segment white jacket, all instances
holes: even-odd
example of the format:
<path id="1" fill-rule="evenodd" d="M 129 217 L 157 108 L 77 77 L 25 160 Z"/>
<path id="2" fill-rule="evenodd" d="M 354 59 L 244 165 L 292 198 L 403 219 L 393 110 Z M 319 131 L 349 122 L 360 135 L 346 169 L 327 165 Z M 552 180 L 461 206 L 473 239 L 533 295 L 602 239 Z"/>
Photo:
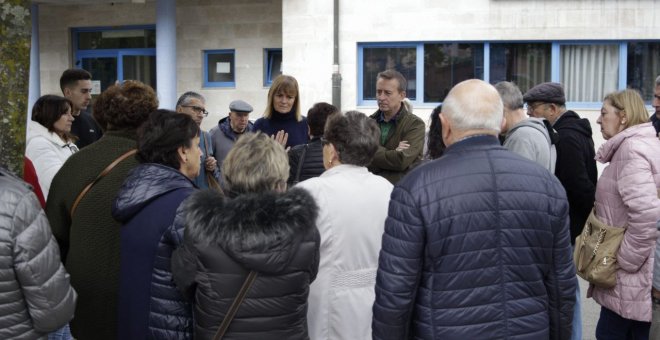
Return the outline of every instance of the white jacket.
<path id="1" fill-rule="evenodd" d="M 79 150 L 73 142 L 64 142 L 56 133 L 48 131 L 47 128 L 35 121 L 29 121 L 27 127 L 27 144 L 25 154 L 33 163 L 44 197 L 47 199 L 51 182 L 53 178 L 68 158 L 74 153 Z"/>
<path id="2" fill-rule="evenodd" d="M 372 306 L 375 299 L 374 287 L 382 236 L 390 198 L 393 187 L 391 183 L 380 176 L 373 175 L 364 167 L 349 165 L 340 165 L 326 171 L 319 177 L 306 180 L 295 186 L 309 190 L 319 207 L 319 214 L 317 222 L 321 237 L 320 254 L 320 263 L 317 277 L 310 287 L 308 310 L 308 323 L 310 339 L 349 339 L 353 340 L 371 339 Z"/>

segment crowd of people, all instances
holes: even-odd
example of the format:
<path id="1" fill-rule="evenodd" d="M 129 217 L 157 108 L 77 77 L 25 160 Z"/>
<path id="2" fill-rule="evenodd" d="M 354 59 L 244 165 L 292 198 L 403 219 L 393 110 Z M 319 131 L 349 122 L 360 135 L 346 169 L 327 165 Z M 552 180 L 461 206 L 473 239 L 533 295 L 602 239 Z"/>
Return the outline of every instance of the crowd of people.
<path id="1" fill-rule="evenodd" d="M 263 116 L 253 123 L 248 118 L 254 107 L 239 98 L 229 103 L 229 113 L 208 132 L 199 128 L 207 113 L 205 96 L 191 91 L 182 94 L 173 110 L 160 109 L 155 90 L 137 80 L 113 84 L 95 99 L 91 114 L 91 75 L 82 69 L 65 70 L 60 80 L 63 96 L 45 95 L 35 103 L 28 129 L 25 169 L 27 184 L 0 167 L 0 242 L 1 301 L 14 307 L 0 310 L 0 339 L 108 339 L 583 339 L 580 297 L 584 293 L 602 306 L 595 336 L 599 339 L 660 339 L 660 197 L 660 76 L 656 80 L 651 117 L 638 91 L 627 89 L 605 95 L 598 120 L 605 143 L 595 151 L 590 121 L 567 109 L 563 85 L 543 82 L 522 93 L 513 82 L 490 84 L 474 78 L 457 84 L 431 113 L 428 130 L 406 98 L 407 81 L 397 70 L 385 70 L 376 77 L 377 112 L 369 115 L 356 111 L 343 112 L 329 103 L 315 103 L 303 117 L 298 83 L 292 75 L 278 75 L 271 86 Z M 614 287 L 590 281 L 588 292 L 580 292 L 573 256 L 582 248 L 575 240 L 590 223 L 619 229 L 623 236 L 615 255 Z M 595 162 L 606 164 L 599 179 Z"/>

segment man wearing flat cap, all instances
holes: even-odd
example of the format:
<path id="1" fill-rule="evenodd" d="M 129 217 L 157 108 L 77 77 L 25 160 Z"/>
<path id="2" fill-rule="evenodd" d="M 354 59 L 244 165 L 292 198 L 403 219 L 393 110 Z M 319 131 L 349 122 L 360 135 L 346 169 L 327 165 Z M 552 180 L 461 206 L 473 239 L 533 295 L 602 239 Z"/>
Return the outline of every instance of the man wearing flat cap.
<path id="1" fill-rule="evenodd" d="M 555 170 L 555 174 L 565 189 L 568 198 L 569 208 L 571 243 L 574 244 L 576 237 L 580 234 L 594 204 L 597 178 L 597 171 L 595 159 L 595 152 L 590 123 L 587 119 L 581 118 L 574 111 L 566 110 L 565 104 L 566 100 L 562 85 L 558 83 L 548 82 L 537 85 L 526 92 L 523 99 L 527 105 L 527 115 L 534 117 L 547 119 L 559 136 L 559 140 L 556 145 L 557 158 Z M 579 297 L 576 302 L 573 324 L 573 339 L 581 339 L 581 323 Z"/>
<path id="2" fill-rule="evenodd" d="M 249 104 L 242 100 L 234 100 L 229 105 L 229 111 L 228 116 L 220 120 L 216 126 L 210 130 L 210 133 L 215 157 L 220 168 L 222 163 L 237 139 L 245 132 L 254 132 L 254 128 L 253 124 L 249 119 L 249 114 L 253 111 L 253 107 Z"/>

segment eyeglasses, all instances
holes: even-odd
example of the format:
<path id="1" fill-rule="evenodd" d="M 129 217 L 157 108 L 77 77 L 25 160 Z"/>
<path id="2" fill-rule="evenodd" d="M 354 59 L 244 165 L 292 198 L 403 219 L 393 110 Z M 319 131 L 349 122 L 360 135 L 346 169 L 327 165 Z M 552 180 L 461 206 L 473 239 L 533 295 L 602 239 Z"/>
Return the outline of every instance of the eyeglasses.
<path id="1" fill-rule="evenodd" d="M 202 115 L 206 117 L 207 116 L 209 112 L 203 108 L 198 106 L 190 105 L 180 105 L 183 107 L 190 108 L 197 113 L 201 113 Z"/>
<path id="2" fill-rule="evenodd" d="M 548 103 L 544 103 L 540 102 L 542 103 L 537 103 L 533 105 L 529 105 L 529 103 L 526 108 L 527 112 L 533 112 L 540 106 L 545 105 Z"/>

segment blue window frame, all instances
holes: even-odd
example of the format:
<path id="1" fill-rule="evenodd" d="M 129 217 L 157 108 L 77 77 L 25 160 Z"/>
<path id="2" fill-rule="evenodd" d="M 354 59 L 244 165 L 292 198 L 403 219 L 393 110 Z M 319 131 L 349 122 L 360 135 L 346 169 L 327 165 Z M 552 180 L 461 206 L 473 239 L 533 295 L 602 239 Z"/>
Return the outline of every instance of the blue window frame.
<path id="1" fill-rule="evenodd" d="M 282 48 L 268 48 L 264 50 L 264 86 L 271 86 L 272 82 L 277 76 L 282 74 Z"/>
<path id="2" fill-rule="evenodd" d="M 418 107 L 433 107 L 441 102 L 450 88 L 460 81 L 471 78 L 477 78 L 493 83 L 504 80 L 513 81 L 519 84 L 523 92 L 532 86 L 545 81 L 561 82 L 565 87 L 569 106 L 576 108 L 599 108 L 604 96 L 609 92 L 630 87 L 640 90 L 644 99 L 648 104 L 652 97 L 654 77 L 660 73 L 660 63 L 657 57 L 660 52 L 660 41 L 501 41 L 479 42 L 411 42 L 373 43 L 358 43 L 358 83 L 357 104 L 361 106 L 376 106 L 374 94 L 376 74 L 388 68 L 396 68 L 409 80 L 408 97 Z"/>
<path id="3" fill-rule="evenodd" d="M 156 89 L 156 54 L 155 50 L 156 32 L 154 25 L 139 25 L 137 26 L 107 27 L 77 28 L 72 29 L 72 41 L 75 67 L 85 69 L 92 74 L 93 80 L 101 82 L 101 92 L 117 81 L 133 79 L 142 81 Z"/>
<path id="4" fill-rule="evenodd" d="M 231 49 L 224 49 L 220 50 L 203 50 L 203 87 L 236 87 L 235 76 L 235 50 Z"/>

